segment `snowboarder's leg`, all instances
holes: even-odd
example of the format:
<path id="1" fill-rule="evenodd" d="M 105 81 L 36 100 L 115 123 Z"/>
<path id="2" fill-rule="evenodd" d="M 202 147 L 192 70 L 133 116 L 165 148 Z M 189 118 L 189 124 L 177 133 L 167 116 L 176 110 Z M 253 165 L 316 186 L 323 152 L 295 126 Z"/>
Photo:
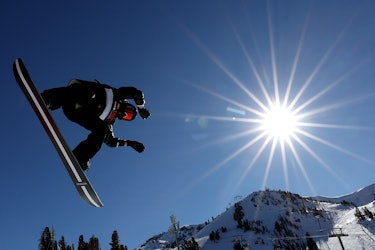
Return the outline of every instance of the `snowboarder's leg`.
<path id="1" fill-rule="evenodd" d="M 85 140 L 78 144 L 76 148 L 72 151 L 80 164 L 83 170 L 87 170 L 89 167 L 89 161 L 100 149 L 103 142 L 104 136 L 104 134 L 92 132 L 93 133 L 90 133 L 86 140 Z"/>
<path id="2" fill-rule="evenodd" d="M 65 87 L 59 87 L 61 88 L 56 88 L 45 90 L 41 93 L 41 95 L 48 109 L 53 110 L 60 108 L 63 104 L 64 102 L 67 98 L 67 88 Z"/>

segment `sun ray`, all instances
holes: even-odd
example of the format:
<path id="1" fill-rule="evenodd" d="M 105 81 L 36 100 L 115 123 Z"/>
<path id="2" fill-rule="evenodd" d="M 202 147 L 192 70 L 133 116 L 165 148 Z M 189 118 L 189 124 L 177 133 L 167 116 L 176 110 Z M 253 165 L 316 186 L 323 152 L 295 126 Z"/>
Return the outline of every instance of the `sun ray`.
<path id="1" fill-rule="evenodd" d="M 267 136 L 262 145 L 254 156 L 253 156 L 251 161 L 247 168 L 245 170 L 238 182 L 236 188 L 241 185 L 243 181 L 247 176 L 248 174 L 252 169 L 260 156 L 264 151 L 267 146 L 271 140 L 272 138 L 268 136 L 267 135 L 264 131 L 263 133 L 258 136 L 262 136 L 259 139 L 264 137 Z"/>
<path id="2" fill-rule="evenodd" d="M 255 66 L 254 62 L 253 61 L 249 55 L 248 51 L 239 35 L 235 29 L 233 27 L 234 33 L 239 43 L 241 48 L 243 51 L 247 61 L 250 66 L 251 69 L 254 74 L 258 84 L 260 86 L 261 90 L 267 101 L 268 105 L 272 105 L 272 101 L 269 94 L 266 89 L 264 83 L 261 78 L 258 71 Z"/>
<path id="3" fill-rule="evenodd" d="M 293 155 L 295 160 L 296 160 L 297 164 L 303 175 L 303 176 L 308 184 L 309 188 L 315 193 L 315 190 L 312 184 L 310 179 L 309 178 L 305 168 L 296 149 L 295 148 L 293 143 L 291 142 L 293 141 L 289 141 L 288 143 Z M 298 141 L 299 140 L 298 136 L 295 136 L 295 135 L 292 137 Z M 312 153 L 314 153 L 313 150 Z"/>
<path id="4" fill-rule="evenodd" d="M 259 116 L 261 116 L 263 113 L 264 112 L 251 108 L 250 107 L 233 100 L 229 98 L 219 94 L 211 90 L 209 90 L 193 83 L 190 83 L 190 85 L 200 90 L 209 94 L 225 101 L 238 107 L 248 111 Z"/>
<path id="5" fill-rule="evenodd" d="M 322 106 L 319 108 L 313 109 L 297 115 L 299 119 L 303 119 L 303 118 L 312 116 L 318 114 L 327 112 L 327 111 L 340 108 L 356 102 L 364 101 L 366 99 L 375 96 L 375 93 L 369 93 L 366 95 L 358 96 L 358 97 L 347 100 L 340 102 L 336 102 L 330 105 Z"/>
<path id="6" fill-rule="evenodd" d="M 227 142 L 243 138 L 252 134 L 258 133 L 260 129 L 258 128 L 253 128 L 255 129 L 246 130 L 239 133 L 232 134 L 224 137 L 219 138 L 219 139 L 207 142 L 196 147 L 195 150 L 200 150 L 203 148 L 204 148 L 215 145 L 219 145 L 223 143 L 227 143 Z M 255 141 L 254 141 L 251 145 L 247 144 L 249 148 L 250 147 L 260 139 L 261 139 L 262 135 L 260 138 L 254 138 Z"/>
<path id="7" fill-rule="evenodd" d="M 181 26 L 181 27 L 185 32 L 187 35 L 202 52 L 207 55 L 207 57 L 227 75 L 235 84 L 239 87 L 256 103 L 264 110 L 268 109 L 266 105 L 257 98 L 252 92 L 248 90 L 244 84 L 236 77 L 235 77 L 231 71 L 224 66 L 224 65 L 210 49 L 205 46 L 203 42 L 192 32 L 186 27 L 182 25 Z"/>
<path id="8" fill-rule="evenodd" d="M 262 123 L 262 119 L 250 118 L 245 118 L 229 116 L 218 116 L 204 115 L 190 114 L 192 113 L 186 114 L 180 114 L 168 113 L 164 113 L 162 114 L 158 114 L 160 115 L 177 117 L 184 118 L 184 119 L 191 118 L 212 120 L 221 121 L 229 121 L 234 122 L 232 121 L 239 122 L 249 123 L 256 124 L 260 124 Z M 259 131 L 260 129 L 261 128 L 256 128 L 255 130 Z"/>
<path id="9" fill-rule="evenodd" d="M 289 186 L 288 171 L 286 159 L 286 154 L 285 143 L 282 139 L 282 141 L 280 141 L 280 147 L 282 159 L 282 164 L 284 175 L 284 181 L 286 186 L 286 190 L 289 190 Z"/>
<path id="10" fill-rule="evenodd" d="M 306 122 L 299 122 L 298 125 L 300 127 L 308 127 L 325 128 L 338 129 L 357 130 L 363 130 L 374 131 L 375 129 L 375 127 L 356 126 L 351 125 L 333 124 L 318 123 Z"/>
<path id="11" fill-rule="evenodd" d="M 284 99 L 283 104 L 285 106 L 288 104 L 290 92 L 293 84 L 296 71 L 299 60 L 301 54 L 303 43 L 305 36 L 306 32 L 310 17 L 310 12 L 309 10 L 308 14 L 305 19 L 301 36 L 299 40 L 295 57 L 293 61 L 293 63 L 291 73 L 288 82 L 286 90 Z"/>
<path id="12" fill-rule="evenodd" d="M 369 163 L 371 163 L 371 162 L 364 158 L 356 154 L 355 154 L 348 150 L 338 146 L 312 134 L 302 130 L 298 129 L 297 130 L 296 132 L 314 140 L 323 144 L 336 150 L 344 153 L 362 161 Z"/>
<path id="13" fill-rule="evenodd" d="M 219 168 L 220 168 L 239 154 L 253 145 L 257 142 L 262 138 L 266 136 L 266 135 L 267 134 L 264 133 L 260 134 L 241 147 L 236 151 L 227 157 L 217 165 L 215 166 L 217 167 L 213 168 L 213 172 L 214 172 Z M 211 171 L 210 172 L 211 174 Z"/>
<path id="14" fill-rule="evenodd" d="M 332 168 L 324 161 L 305 143 L 297 136 L 295 136 L 294 139 L 296 141 L 314 158 L 323 166 L 324 166 L 327 171 L 336 178 L 342 182 L 344 181 L 332 170 Z"/>
<path id="15" fill-rule="evenodd" d="M 200 176 L 200 177 L 194 180 L 195 181 L 191 183 L 191 187 L 203 181 L 209 177 L 211 175 L 216 172 L 238 155 L 253 145 L 261 139 L 266 136 L 266 133 L 261 133 L 250 141 L 238 149 L 212 168 L 208 171 Z M 251 166 L 252 166 L 263 151 L 266 145 L 265 143 L 267 142 L 265 139 L 265 142 L 261 148 L 258 151 L 255 158 L 254 157 Z M 248 168 L 245 172 L 246 172 L 250 171 L 249 170 Z M 242 181 L 237 182 L 240 184 L 241 182 Z M 241 176 L 244 177 L 244 175 Z"/>
<path id="16" fill-rule="evenodd" d="M 278 106 L 280 103 L 279 92 L 278 79 L 276 62 L 276 58 L 274 44 L 274 40 L 272 26 L 272 21 L 270 1 L 267 1 L 267 6 L 268 26 L 270 45 L 271 56 L 272 72 L 273 77 L 274 89 L 275 101 Z"/>
<path id="17" fill-rule="evenodd" d="M 300 105 L 300 106 L 293 109 L 293 112 L 297 113 L 299 112 L 325 94 L 342 82 L 354 73 L 359 67 L 359 65 L 358 65 L 352 69 L 341 76 L 335 81 L 330 84 L 325 88 L 319 92 L 311 98 Z"/>
<path id="18" fill-rule="evenodd" d="M 262 120 L 260 119 L 248 118 L 244 118 L 229 116 L 216 116 L 204 115 L 186 114 L 180 114 L 176 116 L 184 117 L 197 118 L 202 118 L 210 120 L 227 121 L 245 122 L 248 123 L 262 123 Z"/>
<path id="19" fill-rule="evenodd" d="M 277 143 L 277 139 L 275 138 L 273 138 L 273 140 L 270 152 L 269 151 L 269 156 L 267 161 L 267 165 L 266 165 L 264 177 L 262 183 L 262 189 L 265 189 L 269 174 L 271 167 L 271 166 L 274 156 Z M 269 138 L 272 138 L 270 135 Z"/>
<path id="20" fill-rule="evenodd" d="M 332 44 L 325 53 L 311 74 L 303 85 L 302 87 L 293 100 L 290 104 L 290 107 L 293 108 L 311 83 L 319 71 L 322 66 L 326 61 L 336 47 L 339 42 L 340 42 L 346 31 L 348 27 L 348 25 L 347 24 L 339 34 L 335 41 Z"/>

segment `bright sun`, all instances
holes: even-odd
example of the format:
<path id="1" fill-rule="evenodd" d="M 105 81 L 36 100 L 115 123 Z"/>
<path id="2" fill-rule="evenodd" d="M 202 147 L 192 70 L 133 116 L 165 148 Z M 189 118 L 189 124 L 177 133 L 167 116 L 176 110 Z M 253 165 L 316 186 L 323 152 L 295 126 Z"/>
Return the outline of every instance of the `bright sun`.
<path id="1" fill-rule="evenodd" d="M 273 139 L 277 139 L 281 141 L 287 140 L 292 136 L 293 136 L 295 131 L 297 127 L 297 118 L 293 112 L 286 107 L 279 105 L 275 104 L 270 107 L 269 111 L 264 113 L 264 118 L 261 123 L 261 128 L 267 135 L 272 137 Z"/>
<path id="2" fill-rule="evenodd" d="M 256 164 L 265 164 L 265 172 L 261 187 L 265 189 L 273 164 L 281 167 L 284 173 L 284 179 L 287 191 L 289 187 L 289 168 L 288 164 L 292 163 L 293 170 L 299 170 L 310 189 L 314 189 L 302 156 L 309 157 L 338 179 L 340 179 L 329 164 L 313 149 L 318 145 L 333 149 L 362 161 L 368 162 L 366 159 L 320 136 L 317 131 L 323 129 L 334 129 L 357 130 L 363 127 L 322 122 L 314 120 L 320 115 L 346 105 L 355 100 L 324 105 L 316 102 L 322 97 L 349 78 L 358 68 L 354 68 L 325 84 L 320 89 L 318 85 L 314 87 L 314 92 L 307 89 L 313 84 L 320 70 L 340 39 L 341 34 L 323 55 L 309 75 L 299 75 L 298 79 L 306 78 L 306 81 L 295 82 L 305 34 L 306 22 L 297 47 L 290 74 L 284 73 L 281 79 L 278 73 L 277 56 L 272 27 L 269 23 L 270 47 L 270 66 L 261 64 L 257 65 L 239 34 L 235 32 L 237 40 L 243 51 L 251 72 L 255 79 L 251 84 L 246 84 L 236 77 L 212 51 L 201 42 L 199 38 L 187 30 L 187 34 L 192 40 L 226 75 L 233 83 L 239 87 L 248 98 L 244 101 L 250 105 L 239 102 L 237 96 L 233 99 L 205 88 L 200 85 L 189 83 L 194 87 L 210 94 L 230 104 L 226 111 L 231 112 L 230 116 L 196 116 L 206 119 L 226 121 L 246 122 L 246 130 L 232 133 L 226 137 L 220 138 L 220 142 L 225 141 L 236 140 L 241 137 L 249 139 L 226 157 L 206 174 L 206 176 L 216 171 L 245 151 L 250 150 L 250 162 L 237 185 L 236 189 L 245 179 L 247 175 Z"/>

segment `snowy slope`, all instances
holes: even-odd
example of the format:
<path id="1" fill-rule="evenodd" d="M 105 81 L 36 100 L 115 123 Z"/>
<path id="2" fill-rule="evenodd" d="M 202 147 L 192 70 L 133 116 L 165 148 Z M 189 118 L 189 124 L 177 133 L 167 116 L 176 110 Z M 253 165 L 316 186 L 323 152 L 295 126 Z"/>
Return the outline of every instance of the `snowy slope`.
<path id="1" fill-rule="evenodd" d="M 366 204 L 368 204 L 375 200 L 375 184 L 366 187 L 358 190 L 355 192 L 351 194 L 339 197 L 331 197 L 333 198 L 317 196 L 313 198 L 322 201 L 336 202 L 340 202 L 344 200 L 352 203 L 356 205 L 357 206 L 362 206 Z"/>
<path id="2" fill-rule="evenodd" d="M 308 245 L 317 247 L 319 249 L 341 249 L 340 240 L 346 249 L 375 249 L 375 184 L 348 195 L 333 198 L 321 197 L 303 197 L 289 192 L 265 190 L 253 193 L 231 207 L 208 223 L 186 226 L 181 228 L 178 233 L 178 244 L 192 245 L 193 237 L 202 250 L 225 250 L 232 249 L 236 246 L 246 250 L 246 245 L 253 249 L 274 249 L 278 246 L 282 249 L 305 249 Z M 153 237 L 140 247 L 139 250 L 164 249 L 177 249 L 175 241 L 175 234 L 166 232 Z M 182 245 L 179 249 L 185 249 Z"/>

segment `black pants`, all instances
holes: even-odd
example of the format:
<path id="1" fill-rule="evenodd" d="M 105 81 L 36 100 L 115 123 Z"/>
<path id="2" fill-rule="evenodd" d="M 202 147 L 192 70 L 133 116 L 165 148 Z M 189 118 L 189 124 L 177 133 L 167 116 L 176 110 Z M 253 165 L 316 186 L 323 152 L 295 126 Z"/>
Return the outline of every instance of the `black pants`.
<path id="1" fill-rule="evenodd" d="M 89 161 L 100 149 L 104 139 L 104 135 L 97 133 L 93 132 L 88 135 L 88 136 L 86 140 L 84 140 L 77 145 L 72 151 L 77 159 L 79 163 L 85 163 Z"/>
<path id="2" fill-rule="evenodd" d="M 99 119 L 98 114 L 100 111 L 97 107 L 101 99 L 104 92 L 97 88 L 95 88 L 95 84 L 89 85 L 82 84 L 78 84 L 67 87 L 63 87 L 46 90 L 41 94 L 47 105 L 50 104 L 50 109 L 54 110 L 61 107 L 64 113 L 68 119 L 82 126 L 91 131 L 87 138 L 78 144 L 73 150 L 75 156 L 80 163 L 85 163 L 91 159 L 100 149 L 106 134 L 110 132 L 107 124 L 103 121 Z M 92 98 L 95 94 L 96 98 Z"/>

